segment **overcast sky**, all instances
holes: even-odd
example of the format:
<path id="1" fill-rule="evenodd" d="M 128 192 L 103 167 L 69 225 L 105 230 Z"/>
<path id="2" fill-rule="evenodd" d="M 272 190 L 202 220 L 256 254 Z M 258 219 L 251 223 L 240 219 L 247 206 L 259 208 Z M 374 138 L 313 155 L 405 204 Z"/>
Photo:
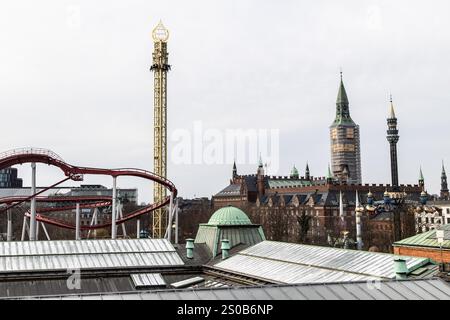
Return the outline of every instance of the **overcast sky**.
<path id="1" fill-rule="evenodd" d="M 287 175 L 294 163 L 303 172 L 306 161 L 310 163 L 311 175 L 324 176 L 330 157 L 329 126 L 334 118 L 340 68 L 342 68 L 352 117 L 361 129 L 362 176 L 365 183 L 390 183 L 388 143 L 385 138 L 389 91 L 393 94 L 400 132 L 399 151 L 400 183 L 417 183 L 419 166 L 422 165 L 428 191 L 435 194 L 439 191 L 441 160 L 446 161 L 450 172 L 450 25 L 448 1 L 360 1 L 231 1 L 132 1 L 76 1 L 46 0 L 36 1 L 2 1 L 0 13 L 0 64 L 1 150 L 30 146 L 50 148 L 71 164 L 101 167 L 135 167 L 151 170 L 153 166 L 153 78 L 149 70 L 152 48 L 151 31 L 160 18 L 170 31 L 169 48 L 172 70 L 169 74 L 168 102 L 169 154 L 172 146 L 171 134 L 178 129 L 192 130 L 194 121 L 201 121 L 204 128 L 219 129 L 280 129 L 280 174 Z M 168 166 L 168 176 L 177 186 L 182 197 L 211 196 L 227 185 L 231 174 L 231 165 L 178 165 L 171 162 Z M 121 178 L 118 187 L 139 187 L 140 201 L 150 201 L 151 187 L 146 181 Z M 57 181 L 62 176 L 58 170 L 39 165 L 38 184 L 43 185 Z M 238 164 L 239 173 L 255 173 L 255 164 Z M 29 186 L 29 164 L 17 167 Z M 90 177 L 85 182 L 111 185 L 110 179 Z"/>

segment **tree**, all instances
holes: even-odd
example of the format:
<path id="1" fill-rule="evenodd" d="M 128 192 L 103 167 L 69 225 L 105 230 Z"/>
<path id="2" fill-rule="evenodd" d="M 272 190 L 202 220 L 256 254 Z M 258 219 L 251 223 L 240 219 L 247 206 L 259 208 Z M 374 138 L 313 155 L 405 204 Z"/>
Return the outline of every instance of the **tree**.
<path id="1" fill-rule="evenodd" d="M 307 215 L 306 216 L 306 211 L 304 208 L 301 212 L 300 216 L 297 216 L 297 221 L 299 224 L 299 243 L 306 243 L 308 230 L 309 232 L 311 216 Z"/>

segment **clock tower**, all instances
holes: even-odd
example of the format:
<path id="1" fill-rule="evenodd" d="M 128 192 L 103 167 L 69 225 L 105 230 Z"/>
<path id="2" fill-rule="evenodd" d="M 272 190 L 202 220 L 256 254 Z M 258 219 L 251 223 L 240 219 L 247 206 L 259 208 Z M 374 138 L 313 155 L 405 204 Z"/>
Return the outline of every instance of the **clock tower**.
<path id="1" fill-rule="evenodd" d="M 360 137 L 359 126 L 354 122 L 350 116 L 349 108 L 349 104 L 341 73 L 340 85 L 336 103 L 336 115 L 335 119 L 330 127 L 331 155 L 331 170 L 334 176 L 338 181 L 354 184 L 361 184 L 361 171 L 360 148 Z"/>

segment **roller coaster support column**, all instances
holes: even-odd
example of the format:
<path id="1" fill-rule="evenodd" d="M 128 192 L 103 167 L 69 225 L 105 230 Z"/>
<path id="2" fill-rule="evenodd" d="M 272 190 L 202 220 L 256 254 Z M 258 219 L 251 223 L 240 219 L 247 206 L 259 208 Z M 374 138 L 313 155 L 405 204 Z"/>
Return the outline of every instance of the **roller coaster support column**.
<path id="1" fill-rule="evenodd" d="M 28 224 L 27 220 L 27 216 L 25 215 L 24 214 L 23 224 L 22 228 L 21 241 L 24 241 L 25 239 L 25 235 L 27 232 L 29 236 Z"/>
<path id="2" fill-rule="evenodd" d="M 136 236 L 139 240 L 140 236 L 140 219 L 138 219 L 140 218 L 136 219 L 136 228 L 137 236 Z"/>
<path id="3" fill-rule="evenodd" d="M 37 221 L 36 226 L 36 240 L 39 240 L 39 231 L 40 223 L 41 222 Z"/>
<path id="4" fill-rule="evenodd" d="M 113 180 L 112 200 L 112 222 L 111 229 L 112 227 L 111 233 L 111 237 L 112 239 L 116 239 L 117 234 L 116 219 L 116 207 L 117 195 L 116 182 L 116 178 L 114 175 Z"/>
<path id="5" fill-rule="evenodd" d="M 46 236 L 47 240 L 51 240 L 49 236 L 48 232 L 44 223 L 41 224 L 41 225 L 43 229 Z"/>
<path id="6" fill-rule="evenodd" d="M 29 240 L 31 241 L 35 241 L 36 239 L 36 199 L 34 196 L 31 200 L 30 211 L 31 211 L 30 226 L 30 236 Z M 31 163 L 32 172 L 31 183 L 31 194 L 34 195 L 36 194 L 36 163 L 32 162 L 34 163 Z"/>
<path id="7" fill-rule="evenodd" d="M 78 203 L 76 203 L 76 223 L 75 236 L 75 240 L 80 240 L 80 204 Z"/>
<path id="8" fill-rule="evenodd" d="M 97 225 L 98 221 L 98 216 L 99 212 L 98 208 L 95 208 L 94 213 L 94 224 Z M 96 240 L 97 236 L 97 229 L 94 229 L 94 237 Z"/>
<path id="9" fill-rule="evenodd" d="M 118 204 L 118 214 L 121 220 L 123 217 L 123 206 L 121 202 L 120 201 L 119 199 Z M 125 239 L 127 236 L 125 223 L 123 223 L 121 224 L 122 228 L 122 234 Z"/>
<path id="10" fill-rule="evenodd" d="M 178 198 L 176 202 L 175 215 L 175 244 L 178 244 L 178 216 L 179 210 L 178 203 L 179 205 Z"/>
<path id="11" fill-rule="evenodd" d="M 171 193 L 170 197 L 169 212 L 168 219 L 169 217 L 168 225 L 167 223 L 168 229 L 167 237 L 169 241 L 170 243 L 171 241 L 172 228 L 173 214 L 173 193 Z"/>
<path id="12" fill-rule="evenodd" d="M 7 212 L 7 241 L 12 241 L 12 213 L 10 208 Z"/>

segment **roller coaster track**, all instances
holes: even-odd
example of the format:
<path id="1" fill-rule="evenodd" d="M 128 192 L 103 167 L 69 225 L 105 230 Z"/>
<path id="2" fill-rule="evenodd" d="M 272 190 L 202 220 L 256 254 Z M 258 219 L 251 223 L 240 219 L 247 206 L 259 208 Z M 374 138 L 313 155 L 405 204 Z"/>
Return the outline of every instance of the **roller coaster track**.
<path id="1" fill-rule="evenodd" d="M 80 208 L 93 208 L 111 205 L 111 197 L 94 196 L 86 197 L 79 197 L 75 196 L 67 197 L 62 196 L 38 197 L 38 195 L 51 188 L 67 180 L 83 181 L 83 175 L 101 175 L 114 177 L 129 176 L 146 179 L 160 184 L 166 188 L 172 195 L 174 199 L 177 194 L 177 190 L 174 184 L 170 180 L 145 170 L 133 168 L 106 169 L 75 166 L 67 163 L 58 155 L 50 150 L 37 148 L 20 148 L 0 153 L 0 170 L 15 165 L 27 163 L 42 163 L 57 167 L 62 170 L 66 178 L 30 196 L 24 196 L 0 198 L 0 205 L 4 205 L 0 209 L 0 213 L 5 211 L 21 203 L 28 201 L 34 197 L 37 202 L 56 203 L 74 203 L 73 205 L 45 208 L 41 208 L 37 210 L 36 220 L 63 228 L 72 229 L 76 229 L 75 225 L 69 222 L 56 219 L 41 215 L 40 213 L 70 210 L 74 209 L 76 203 L 80 203 Z M 160 201 L 146 206 L 130 213 L 116 220 L 116 224 L 120 224 L 163 207 L 169 204 L 171 196 L 168 196 Z M 111 226 L 112 222 L 108 222 L 101 224 L 80 226 L 80 230 L 87 230 L 103 228 Z"/>

